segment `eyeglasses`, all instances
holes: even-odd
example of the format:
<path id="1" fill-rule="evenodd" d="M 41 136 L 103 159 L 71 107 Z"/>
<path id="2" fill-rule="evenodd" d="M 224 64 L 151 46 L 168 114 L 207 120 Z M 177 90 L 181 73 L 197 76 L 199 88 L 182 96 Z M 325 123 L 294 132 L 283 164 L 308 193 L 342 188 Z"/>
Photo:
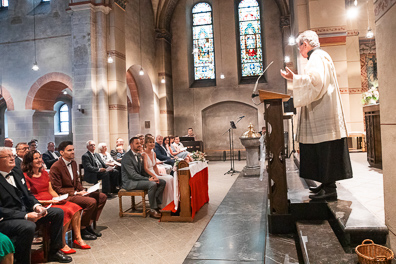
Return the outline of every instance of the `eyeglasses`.
<path id="1" fill-rule="evenodd" d="M 17 150 L 28 150 L 29 148 L 30 147 L 26 147 L 22 148 L 18 148 Z"/>
<path id="2" fill-rule="evenodd" d="M 0 158 L 9 158 L 13 159 L 15 157 L 11 154 L 3 156 L 0 156 Z"/>
<path id="3" fill-rule="evenodd" d="M 297 48 L 300 52 L 300 48 L 304 43 L 303 41 L 301 44 L 300 42 Z"/>

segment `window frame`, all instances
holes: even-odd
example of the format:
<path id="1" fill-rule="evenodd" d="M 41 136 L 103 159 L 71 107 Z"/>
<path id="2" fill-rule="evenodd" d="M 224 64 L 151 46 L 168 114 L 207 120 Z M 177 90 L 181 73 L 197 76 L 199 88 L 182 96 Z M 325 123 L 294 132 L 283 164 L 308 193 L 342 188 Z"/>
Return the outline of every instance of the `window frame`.
<path id="1" fill-rule="evenodd" d="M 3 5 L 3 0 L 0 0 L 0 9 L 8 9 L 9 5 L 9 0 L 7 1 L 8 5 L 6 6 Z"/>
<path id="2" fill-rule="evenodd" d="M 69 134 L 70 132 L 70 108 L 66 103 L 62 103 L 64 104 L 60 105 L 58 113 L 59 129 L 59 133 L 62 134 Z M 61 113 L 67 111 L 62 111 L 62 109 L 65 105 L 67 108 L 68 117 L 68 121 L 63 121 L 61 119 Z M 68 131 L 63 131 L 62 128 L 62 123 L 66 123 L 67 122 L 68 126 Z"/>
<path id="3" fill-rule="evenodd" d="M 237 44 L 237 53 L 238 51 L 237 59 L 239 84 L 251 84 L 256 82 L 259 75 L 251 76 L 242 76 L 242 70 L 241 45 L 240 36 L 241 38 L 239 27 L 240 22 L 239 19 L 239 4 L 244 0 L 235 0 L 235 9 L 234 7 L 235 13 L 236 32 Z M 260 33 L 261 41 L 262 57 L 262 61 L 263 71 L 265 68 L 266 54 L 264 49 L 265 45 L 264 33 L 263 20 L 263 10 L 262 1 L 256 0 L 258 4 L 260 17 L 259 22 L 260 20 Z M 265 72 L 261 78 L 260 77 L 259 83 L 267 83 L 266 73 Z"/>
<path id="4" fill-rule="evenodd" d="M 192 72 L 192 83 L 190 87 L 191 88 L 205 87 L 216 86 L 216 56 L 215 39 L 214 20 L 213 11 L 213 7 L 211 3 L 207 1 L 200 1 L 195 3 L 191 6 L 190 13 L 190 17 L 191 25 L 189 31 L 191 32 L 190 45 L 191 50 L 192 52 L 194 49 L 194 35 L 193 14 L 193 10 L 195 6 L 201 3 L 205 3 L 209 5 L 211 9 L 210 13 L 211 13 L 212 22 L 211 23 L 213 35 L 213 40 L 214 72 L 214 79 L 201 79 L 195 80 L 195 68 L 194 53 L 190 52 L 189 51 L 191 60 L 190 72 Z"/>

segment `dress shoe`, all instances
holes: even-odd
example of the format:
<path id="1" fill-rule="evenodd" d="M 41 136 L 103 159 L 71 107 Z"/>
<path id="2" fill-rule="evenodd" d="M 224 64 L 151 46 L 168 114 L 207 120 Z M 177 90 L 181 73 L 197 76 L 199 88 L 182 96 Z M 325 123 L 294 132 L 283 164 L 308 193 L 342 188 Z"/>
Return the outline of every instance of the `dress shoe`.
<path id="1" fill-rule="evenodd" d="M 314 193 L 318 193 L 321 189 L 322 191 L 323 186 L 321 183 L 319 186 L 313 187 L 309 187 L 309 190 Z"/>
<path id="2" fill-rule="evenodd" d="M 90 246 L 86 244 L 87 245 L 83 245 L 79 244 L 77 240 L 74 240 L 73 244 L 74 242 L 74 246 L 75 245 L 81 249 L 90 249 L 91 247 Z"/>
<path id="3" fill-rule="evenodd" d="M 109 200 L 110 199 L 111 199 L 115 197 L 112 193 L 105 193 L 105 194 Z"/>
<path id="4" fill-rule="evenodd" d="M 91 226 L 87 226 L 86 229 L 88 232 L 96 236 L 97 237 L 101 237 L 102 235 L 102 233 L 100 232 L 96 232 Z"/>
<path id="5" fill-rule="evenodd" d="M 96 240 L 97 238 L 97 236 L 91 233 L 86 229 L 82 229 L 81 232 L 81 236 L 83 240 Z"/>
<path id="6" fill-rule="evenodd" d="M 48 261 L 53 262 L 65 263 L 69 263 L 72 262 L 72 258 L 69 256 L 67 256 L 60 250 L 55 253 L 56 254 L 51 255 L 48 257 Z"/>
<path id="7" fill-rule="evenodd" d="M 77 252 L 75 250 L 70 248 L 69 250 L 65 250 L 61 249 L 59 250 L 61 251 L 65 254 L 73 254 Z"/>
<path id="8" fill-rule="evenodd" d="M 313 195 L 309 195 L 309 198 L 313 200 L 337 200 L 337 192 L 333 191 L 335 192 L 326 193 L 323 189 L 318 192 L 318 193 Z"/>
<path id="9" fill-rule="evenodd" d="M 161 215 L 161 213 L 156 210 L 151 210 L 150 213 L 150 217 L 158 219 L 160 219 Z"/>

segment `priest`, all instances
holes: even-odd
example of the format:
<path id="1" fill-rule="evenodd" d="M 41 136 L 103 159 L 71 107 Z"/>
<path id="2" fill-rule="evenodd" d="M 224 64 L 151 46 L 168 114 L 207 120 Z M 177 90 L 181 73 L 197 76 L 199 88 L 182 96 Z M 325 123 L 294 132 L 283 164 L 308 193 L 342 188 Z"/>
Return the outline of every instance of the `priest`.
<path id="1" fill-rule="evenodd" d="M 308 196 L 313 200 L 337 200 L 336 181 L 345 179 L 352 178 L 352 171 L 347 142 L 347 131 L 336 73 L 334 64 L 329 54 L 321 49 L 318 36 L 314 31 L 308 30 L 300 34 L 296 40 L 299 51 L 303 58 L 307 58 L 308 62 L 302 74 L 296 75 L 287 67 L 281 71 L 282 77 L 293 82 L 293 90 L 294 106 L 299 108 L 298 116 L 297 139 L 299 143 L 300 153 L 300 177 L 321 182 L 319 186 L 309 188 L 315 194 Z"/>

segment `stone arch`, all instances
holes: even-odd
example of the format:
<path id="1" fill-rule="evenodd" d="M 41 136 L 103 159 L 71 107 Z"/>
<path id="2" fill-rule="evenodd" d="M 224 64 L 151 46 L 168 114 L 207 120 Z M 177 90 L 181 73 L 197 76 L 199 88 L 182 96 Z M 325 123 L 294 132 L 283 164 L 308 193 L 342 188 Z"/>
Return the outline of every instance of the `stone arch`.
<path id="1" fill-rule="evenodd" d="M 219 160 L 224 150 L 228 152 L 229 146 L 228 134 L 224 134 L 230 126 L 230 121 L 234 121 L 235 123 L 243 116 L 239 123 L 236 124 L 237 128 L 233 130 L 234 148 L 236 151 L 241 150 L 241 153 L 244 154 L 244 147 L 240 142 L 239 137 L 247 130 L 250 122 L 257 129 L 259 124 L 258 120 L 259 114 L 257 108 L 249 104 L 242 102 L 229 100 L 227 101 L 221 101 L 208 106 L 201 111 L 202 115 L 202 136 L 204 144 L 205 153 L 212 158 Z"/>
<path id="2" fill-rule="evenodd" d="M 137 87 L 136 81 L 130 70 L 132 69 L 128 69 L 126 76 L 127 86 L 130 93 L 130 98 L 128 98 L 128 100 L 130 104 L 129 109 L 128 108 L 129 113 L 139 113 L 140 109 L 140 102 L 139 95 Z"/>
<path id="3" fill-rule="evenodd" d="M 14 105 L 13 98 L 11 96 L 10 92 L 4 87 L 0 85 L 0 88 L 2 92 L 2 96 L 6 104 L 7 110 L 8 111 L 13 111 L 14 109 Z"/>
<path id="4" fill-rule="evenodd" d="M 65 74 L 57 72 L 53 72 L 45 75 L 36 80 L 36 81 L 31 87 L 28 93 L 25 104 L 25 109 L 40 110 L 53 110 L 53 105 L 55 104 L 58 97 L 64 89 L 68 89 L 72 92 L 72 78 Z"/>

